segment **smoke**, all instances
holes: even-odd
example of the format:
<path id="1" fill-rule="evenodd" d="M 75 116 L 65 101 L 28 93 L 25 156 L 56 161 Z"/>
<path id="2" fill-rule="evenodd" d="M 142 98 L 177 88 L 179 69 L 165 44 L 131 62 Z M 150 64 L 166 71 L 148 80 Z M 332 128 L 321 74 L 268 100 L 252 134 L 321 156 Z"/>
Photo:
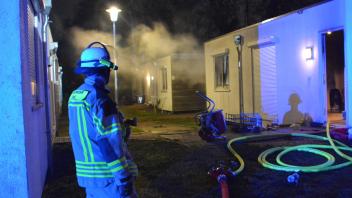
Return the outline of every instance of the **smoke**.
<path id="1" fill-rule="evenodd" d="M 151 27 L 140 25 L 136 26 L 125 40 L 127 41 L 127 45 L 122 47 L 119 44 L 122 38 L 118 35 L 116 38 L 117 42 L 117 46 L 115 51 L 117 59 L 116 63 L 120 66 L 118 71 L 121 81 L 118 83 L 122 85 L 119 88 L 122 93 L 127 92 L 133 85 L 132 81 L 137 78 L 143 78 L 148 68 L 144 68 L 148 63 L 152 63 L 161 58 L 171 55 L 181 53 L 186 53 L 201 55 L 201 48 L 195 38 L 190 34 L 181 34 L 173 35 L 160 23 L 156 23 Z M 106 44 L 113 61 L 114 50 L 112 46 L 113 40 L 111 33 L 93 30 L 86 30 L 75 27 L 70 29 L 70 35 L 72 35 L 72 42 L 75 48 L 75 55 L 78 61 L 81 51 L 88 45 L 94 41 L 98 41 Z M 185 81 L 189 81 L 191 79 L 198 83 L 205 80 L 193 78 L 197 75 L 192 75 L 192 73 L 199 72 L 199 70 L 190 70 L 190 65 L 184 64 L 178 64 L 178 71 L 184 71 L 184 77 L 189 76 Z M 113 82 L 111 79 L 108 87 L 113 88 Z M 138 91 L 139 95 L 143 91 Z M 144 88 L 139 88 L 140 90 Z"/>
<path id="2" fill-rule="evenodd" d="M 122 70 L 126 70 L 142 64 L 146 62 L 153 61 L 159 58 L 180 52 L 184 53 L 189 52 L 200 52 L 200 47 L 195 38 L 189 34 L 171 35 L 161 23 L 155 23 L 152 28 L 144 25 L 139 25 L 134 28 L 127 39 L 128 45 L 125 47 L 121 47 L 117 46 L 115 53 L 117 54 L 117 62 L 121 67 Z M 84 30 L 76 27 L 69 29 L 72 36 L 72 40 L 76 51 L 75 55 L 79 56 L 80 52 L 91 42 L 98 41 L 108 45 L 108 49 L 112 57 L 113 55 L 113 51 L 112 44 L 113 42 L 111 33 L 93 30 Z M 117 39 L 117 44 L 121 38 L 118 34 Z"/>
<path id="3" fill-rule="evenodd" d="M 199 49 L 198 44 L 196 40 L 192 35 L 188 34 L 171 35 L 162 24 L 156 23 L 152 28 L 142 25 L 137 26 L 133 31 L 129 39 L 129 43 L 132 48 L 138 55 L 142 55 L 144 59 L 149 60 L 155 60 L 155 59 L 179 52 L 189 52 L 194 51 Z"/>

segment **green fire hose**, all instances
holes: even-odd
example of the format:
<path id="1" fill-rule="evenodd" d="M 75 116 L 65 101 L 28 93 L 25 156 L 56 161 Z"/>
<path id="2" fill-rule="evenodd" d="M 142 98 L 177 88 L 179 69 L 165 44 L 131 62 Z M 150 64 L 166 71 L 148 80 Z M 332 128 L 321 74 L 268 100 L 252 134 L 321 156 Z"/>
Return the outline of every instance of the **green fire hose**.
<path id="1" fill-rule="evenodd" d="M 264 140 L 276 138 L 289 137 L 299 137 L 310 138 L 324 141 L 328 141 L 330 145 L 311 144 L 307 144 L 295 146 L 291 146 L 277 147 L 268 149 L 261 153 L 258 157 L 258 162 L 263 166 L 267 168 L 280 171 L 293 172 L 316 172 L 332 170 L 352 165 L 352 157 L 345 154 L 341 151 L 348 151 L 352 152 L 352 148 L 336 140 L 334 140 L 330 137 L 329 126 L 328 122 L 326 130 L 326 137 L 316 135 L 299 133 L 278 134 L 266 135 L 258 135 L 246 136 L 232 139 L 228 142 L 227 146 L 229 150 L 238 161 L 240 166 L 234 172 L 235 175 L 239 174 L 244 168 L 245 164 L 243 158 L 232 148 L 231 144 L 238 142 L 245 142 L 259 140 Z M 300 166 L 288 164 L 283 161 L 282 158 L 284 155 L 293 151 L 300 151 L 313 153 L 322 156 L 327 160 L 325 162 L 317 165 L 307 166 Z M 335 157 L 329 153 L 319 149 L 333 149 L 338 155 L 347 160 L 347 162 L 336 164 L 335 161 Z M 276 157 L 276 163 L 272 163 L 267 160 L 268 156 L 279 151 Z"/>

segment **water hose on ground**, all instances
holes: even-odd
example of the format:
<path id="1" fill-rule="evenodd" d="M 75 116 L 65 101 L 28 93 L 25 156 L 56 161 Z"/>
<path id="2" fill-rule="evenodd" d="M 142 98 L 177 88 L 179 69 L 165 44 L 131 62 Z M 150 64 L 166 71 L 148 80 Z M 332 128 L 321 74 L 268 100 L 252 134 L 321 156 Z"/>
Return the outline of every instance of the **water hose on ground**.
<path id="1" fill-rule="evenodd" d="M 231 146 L 233 143 L 253 141 L 258 140 L 266 140 L 275 138 L 290 137 L 299 137 L 310 138 L 324 141 L 328 141 L 330 145 L 311 144 L 307 144 L 295 146 L 291 146 L 277 147 L 268 149 L 261 153 L 258 157 L 258 162 L 263 166 L 267 168 L 280 171 L 293 172 L 318 172 L 332 170 L 342 168 L 347 166 L 352 165 L 352 157 L 345 154 L 341 151 L 348 151 L 352 152 L 352 148 L 336 140 L 334 140 L 330 137 L 329 126 L 328 122 L 326 130 L 326 137 L 316 135 L 300 133 L 277 134 L 267 135 L 258 135 L 246 136 L 232 139 L 228 142 L 227 146 L 229 150 L 237 160 L 239 162 L 239 166 L 234 172 L 235 175 L 239 174 L 244 168 L 245 164 L 243 159 Z M 284 155 L 293 151 L 300 151 L 313 153 L 322 156 L 327 160 L 325 162 L 318 165 L 306 166 L 300 166 L 288 164 L 281 160 Z M 329 153 L 319 149 L 333 149 L 338 155 L 347 160 L 347 162 L 335 164 L 335 157 Z M 279 152 L 276 157 L 276 164 L 268 161 L 267 157 L 275 152 Z"/>

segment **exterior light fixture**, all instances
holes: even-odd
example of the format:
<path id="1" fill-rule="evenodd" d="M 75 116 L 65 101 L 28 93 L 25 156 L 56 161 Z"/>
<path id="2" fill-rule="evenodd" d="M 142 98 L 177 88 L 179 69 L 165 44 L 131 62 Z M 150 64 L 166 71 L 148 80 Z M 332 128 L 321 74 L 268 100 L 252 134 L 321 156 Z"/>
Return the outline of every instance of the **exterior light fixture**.
<path id="1" fill-rule="evenodd" d="M 313 47 L 306 47 L 304 52 L 304 56 L 306 60 L 313 60 L 314 56 L 313 58 Z"/>
<path id="2" fill-rule="evenodd" d="M 330 31 L 328 31 L 327 34 L 330 35 L 333 33 Z"/>
<path id="3" fill-rule="evenodd" d="M 110 8 L 106 10 L 110 15 L 110 18 L 112 22 L 116 22 L 118 18 L 118 13 L 122 11 L 118 8 L 116 7 L 110 7 Z"/>

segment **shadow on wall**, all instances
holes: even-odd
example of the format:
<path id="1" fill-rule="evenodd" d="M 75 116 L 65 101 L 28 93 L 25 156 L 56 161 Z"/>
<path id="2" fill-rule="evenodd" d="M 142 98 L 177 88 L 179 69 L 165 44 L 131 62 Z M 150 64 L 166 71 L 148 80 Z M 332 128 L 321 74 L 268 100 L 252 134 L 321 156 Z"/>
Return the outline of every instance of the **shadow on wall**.
<path id="1" fill-rule="evenodd" d="M 289 104 L 291 107 L 290 111 L 286 112 L 283 119 L 283 123 L 285 124 L 302 123 L 304 120 L 304 114 L 298 110 L 298 105 L 302 102 L 298 94 L 294 93 L 292 93 L 289 98 Z"/>

